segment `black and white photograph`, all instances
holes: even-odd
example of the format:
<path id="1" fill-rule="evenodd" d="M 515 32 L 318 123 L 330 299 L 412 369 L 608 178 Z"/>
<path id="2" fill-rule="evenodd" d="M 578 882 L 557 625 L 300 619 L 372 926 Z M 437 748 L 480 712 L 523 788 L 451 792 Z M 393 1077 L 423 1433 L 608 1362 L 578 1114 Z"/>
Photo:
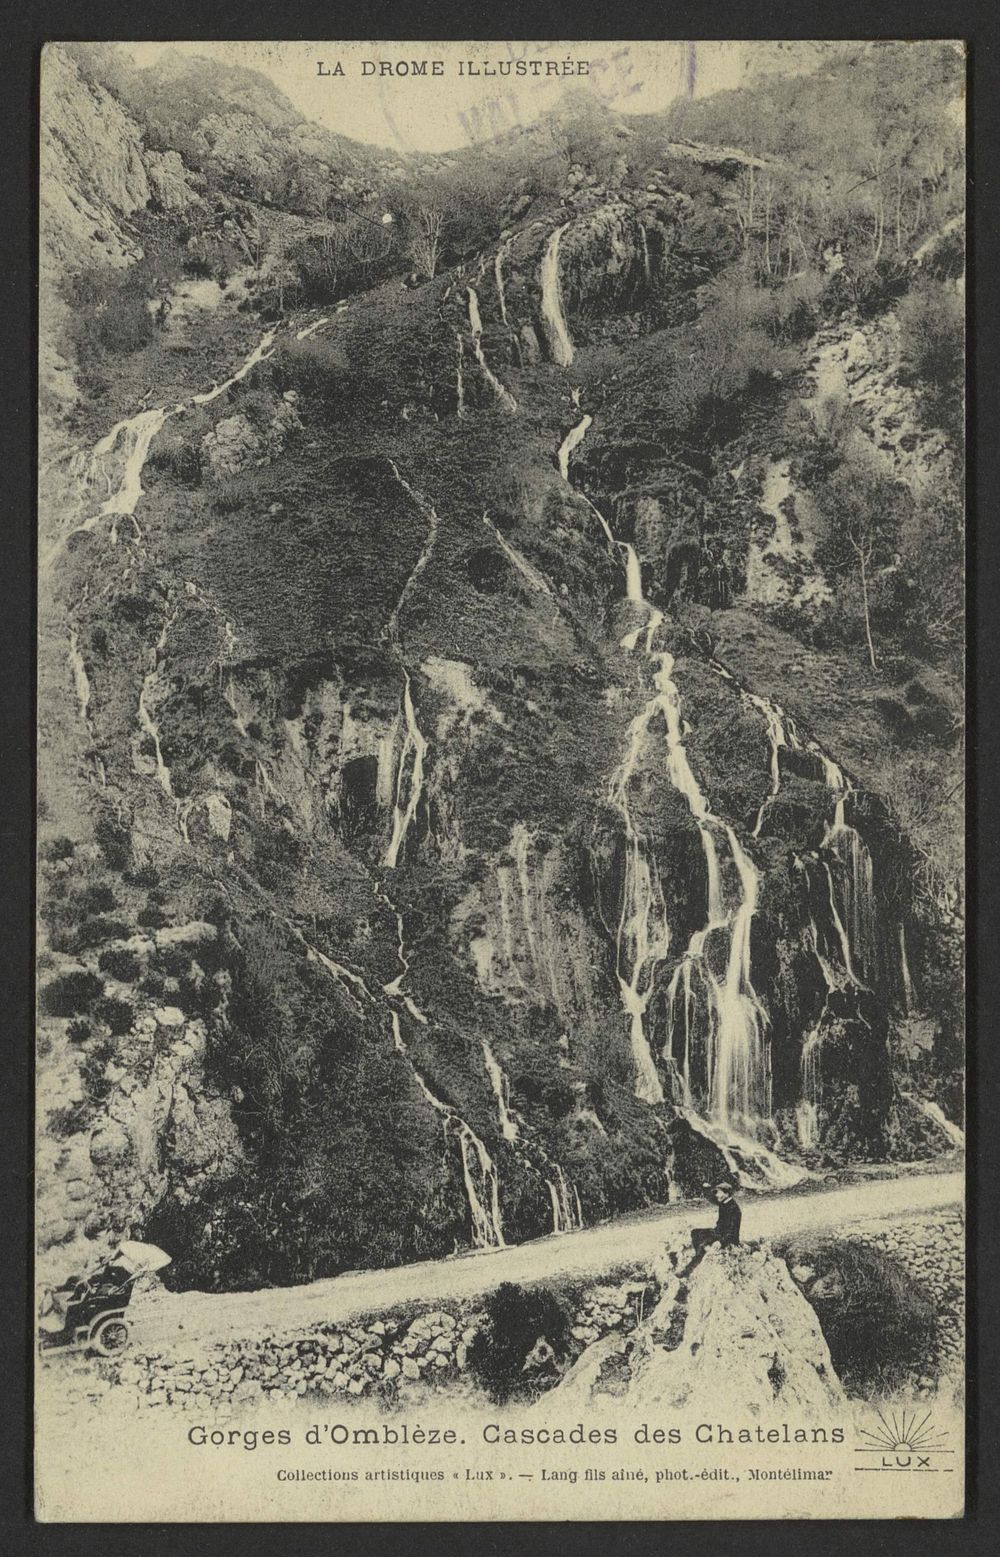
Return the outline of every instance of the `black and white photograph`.
<path id="1" fill-rule="evenodd" d="M 965 1292 L 965 83 L 962 41 L 47 43 L 40 62 L 35 1511 L 43 1522 L 961 1518 L 964 1498 Z"/>

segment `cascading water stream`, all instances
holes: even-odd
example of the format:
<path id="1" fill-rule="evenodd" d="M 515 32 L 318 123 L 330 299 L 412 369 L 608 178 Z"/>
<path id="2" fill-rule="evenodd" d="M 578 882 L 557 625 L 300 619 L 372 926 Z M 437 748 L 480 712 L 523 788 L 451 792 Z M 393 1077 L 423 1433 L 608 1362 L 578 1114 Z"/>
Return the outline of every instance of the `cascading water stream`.
<path id="1" fill-rule="evenodd" d="M 73 676 L 75 689 L 81 718 L 88 733 L 92 733 L 92 723 L 90 717 L 91 686 L 79 644 L 78 635 L 75 630 L 71 630 L 69 636 L 69 663 Z"/>
<path id="2" fill-rule="evenodd" d="M 509 1109 L 509 1084 L 487 1040 L 483 1038 L 481 1043 L 486 1069 L 496 1101 L 502 1136 L 510 1143 L 519 1139 L 518 1126 Z"/>
<path id="3" fill-rule="evenodd" d="M 510 327 L 506 306 L 506 300 L 502 268 L 504 259 L 510 250 L 513 241 L 511 237 L 498 248 L 494 262 L 494 272 L 498 301 L 502 320 L 505 326 Z"/>
<path id="4" fill-rule="evenodd" d="M 645 1026 L 645 1014 L 653 991 L 655 971 L 668 954 L 671 936 L 662 893 L 653 863 L 647 858 L 644 840 L 634 825 L 628 798 L 629 785 L 642 750 L 650 722 L 660 702 L 656 697 L 631 721 L 625 757 L 611 779 L 609 798 L 622 817 L 625 827 L 625 874 L 622 892 L 622 905 L 616 937 L 616 971 L 622 1003 L 629 1020 L 632 1055 L 636 1073 L 636 1097 L 651 1104 L 664 1102 L 664 1093 Z"/>
<path id="5" fill-rule="evenodd" d="M 666 652 L 658 656 L 659 666 L 655 679 L 667 728 L 668 774 L 675 789 L 684 797 L 703 838 L 708 876 L 708 924 L 694 934 L 684 961 L 699 962 L 712 1004 L 708 1046 L 708 1116 L 725 1128 L 733 1124 L 748 1130 L 770 1115 L 770 1070 L 766 1031 L 767 1019 L 751 982 L 751 929 L 757 901 L 758 880 L 756 870 L 731 827 L 712 814 L 690 766 L 683 737 L 679 692 L 672 678 L 674 657 Z M 740 886 L 736 910 L 727 913 L 723 902 L 716 831 L 725 837 Z M 723 981 L 715 977 L 704 954 L 710 933 L 728 927 L 729 943 Z M 691 970 L 682 976 L 687 1007 L 691 998 Z M 690 1020 L 686 1024 L 686 1048 L 690 1043 Z M 685 1078 L 685 1090 L 690 1093 L 690 1073 Z"/>
<path id="6" fill-rule="evenodd" d="M 654 695 L 630 726 L 626 755 L 612 782 L 612 796 L 626 823 L 626 878 L 616 950 L 619 982 L 630 1025 L 638 1079 L 637 1095 L 651 1101 L 663 1100 L 662 1087 L 643 1022 L 657 963 L 667 955 L 670 938 L 661 892 L 628 808 L 627 787 L 643 738 L 656 712 L 662 712 L 667 730 L 667 770 L 673 787 L 683 795 L 700 832 L 706 860 L 708 892 L 708 923 L 694 934 L 669 986 L 669 1036 L 662 1048 L 664 1063 L 675 1072 L 673 1035 L 678 997 L 683 996 L 684 1058 L 680 1078 L 686 1118 L 726 1154 L 771 1185 L 784 1186 L 801 1181 L 804 1171 L 786 1164 L 753 1135 L 771 1114 L 771 1077 L 766 1014 L 751 979 L 751 937 L 758 892 L 758 872 L 730 826 L 712 814 L 693 774 L 684 744 L 679 692 L 672 678 L 674 659 L 670 653 L 654 653 L 653 642 L 664 616 L 644 597 L 640 560 L 634 546 L 615 537 L 601 511 L 582 494 L 596 517 L 609 544 L 623 555 L 627 598 L 645 618 L 620 641 L 631 653 L 644 636 L 644 653 L 656 663 Z M 699 1118 L 692 1108 L 691 1046 L 697 997 L 693 977 L 696 969 L 707 992 L 708 1121 Z M 735 909 L 726 910 L 716 833 L 724 836 L 740 887 Z M 586 433 L 593 419 L 585 415 L 559 448 L 559 473 L 568 481 L 569 455 Z M 710 937 L 723 930 L 729 936 L 722 981 L 712 971 L 707 954 Z"/>
<path id="7" fill-rule="evenodd" d="M 308 338 L 329 322 L 329 316 L 324 316 L 311 324 L 300 329 L 296 333 L 296 340 L 302 340 Z"/>
<path id="8" fill-rule="evenodd" d="M 541 573 L 511 544 L 484 511 L 483 521 L 514 567 L 531 587 L 555 601 L 555 595 L 551 586 Z"/>
<path id="9" fill-rule="evenodd" d="M 403 1038 L 399 1014 L 394 1010 L 391 1015 L 394 1044 L 398 1052 L 406 1058 L 415 1081 L 425 1099 L 443 1120 L 446 1133 L 453 1131 L 459 1141 L 462 1160 L 464 1185 L 469 1206 L 474 1247 L 482 1248 L 505 1246 L 499 1206 L 499 1188 L 496 1168 L 485 1145 L 468 1124 L 452 1111 L 432 1090 L 413 1062 Z"/>
<path id="10" fill-rule="evenodd" d="M 470 286 L 467 290 L 469 322 L 475 357 L 483 374 L 498 400 L 510 413 L 515 413 L 518 408 L 516 399 L 497 378 L 493 373 L 486 360 L 482 343 L 482 324 L 477 293 Z"/>
<path id="11" fill-rule="evenodd" d="M 184 405 L 178 404 L 171 408 L 145 409 L 131 418 L 121 420 L 93 447 L 88 456 L 75 455 L 70 468 L 80 480 L 85 494 L 96 482 L 103 481 L 108 496 L 96 513 L 58 538 L 40 558 L 40 572 L 45 574 L 71 535 L 80 532 L 91 532 L 103 517 L 112 517 L 111 542 L 116 545 L 118 537 L 116 520 L 120 517 L 132 518 L 137 540 L 142 537 L 134 510 L 143 494 L 141 478 L 152 441 L 168 418 L 184 410 Z M 249 372 L 256 363 L 274 354 L 267 349 L 277 332 L 273 329 L 267 332 L 234 375 L 213 391 L 192 396 L 191 404 L 206 404 L 220 396 Z M 125 451 L 124 467 L 116 490 L 105 460 L 118 449 L 119 442 Z"/>
<path id="12" fill-rule="evenodd" d="M 125 452 L 125 460 L 120 486 L 104 503 L 97 514 L 82 527 L 91 528 L 100 517 L 131 517 L 138 536 L 142 535 L 135 517 L 135 509 L 143 492 L 141 477 L 152 441 L 163 425 L 168 416 L 176 413 L 160 408 L 142 412 L 128 421 L 120 423 L 96 445 L 93 452 L 96 459 L 102 460 L 115 449 L 120 439 Z M 112 527 L 112 544 L 117 541 L 117 527 Z"/>
<path id="13" fill-rule="evenodd" d="M 400 615 L 406 601 L 431 558 L 439 530 L 439 518 L 433 505 L 404 478 L 395 462 L 390 459 L 389 463 L 395 478 L 427 520 L 428 530 L 425 544 L 417 561 L 402 590 L 385 630 L 388 637 L 392 640 L 396 638 Z"/>
<path id="14" fill-rule="evenodd" d="M 583 1215 L 578 1193 L 574 1187 L 571 1194 L 571 1187 L 561 1166 L 556 1165 L 556 1181 L 546 1180 L 553 1214 L 553 1233 L 559 1235 L 583 1228 Z"/>
<path id="15" fill-rule="evenodd" d="M 857 830 L 845 821 L 846 799 L 855 792 L 839 767 L 812 742 L 810 748 L 821 760 L 827 784 L 835 796 L 834 815 L 820 845 L 827 855 L 826 867 L 829 883 L 831 913 L 840 938 L 846 967 L 850 977 L 860 983 L 870 983 L 875 973 L 875 910 L 873 886 L 873 865 L 870 853 Z M 842 880 L 842 907 L 838 904 L 835 880 L 830 860 L 836 863 Z"/>
<path id="16" fill-rule="evenodd" d="M 397 774 L 392 834 L 383 863 L 391 868 L 395 868 L 408 831 L 416 816 L 423 790 L 424 761 L 428 745 L 419 728 L 412 699 L 409 673 L 404 671 L 403 709 L 405 724 L 405 733 Z M 408 790 L 404 803 L 404 790 Z"/>
<path id="17" fill-rule="evenodd" d="M 566 436 L 559 448 L 557 455 L 557 462 L 560 475 L 565 482 L 569 483 L 569 459 L 573 451 L 583 439 L 592 423 L 593 419 L 591 415 L 584 414 L 580 422 L 574 426 Z"/>
<path id="18" fill-rule="evenodd" d="M 241 381 L 257 363 L 268 359 L 275 354 L 271 348 L 277 332 L 276 328 L 268 330 L 238 370 L 220 385 L 207 392 L 192 395 L 192 403 L 198 405 L 209 404 L 224 394 L 236 383 Z"/>
<path id="19" fill-rule="evenodd" d="M 463 418 L 465 409 L 463 365 L 464 355 L 464 348 L 461 333 L 456 331 L 456 347 L 457 351 L 456 372 L 456 417 Z"/>
<path id="20" fill-rule="evenodd" d="M 898 931 L 900 957 L 900 972 L 904 998 L 904 1009 L 907 1015 L 913 1011 L 915 1003 L 915 994 L 908 960 L 905 927 L 901 921 Z"/>
<path id="21" fill-rule="evenodd" d="M 573 362 L 574 350 L 563 311 L 559 263 L 559 250 L 562 237 L 570 223 L 565 223 L 551 234 L 544 253 L 541 268 L 542 311 L 553 360 L 563 366 L 569 366 Z"/>

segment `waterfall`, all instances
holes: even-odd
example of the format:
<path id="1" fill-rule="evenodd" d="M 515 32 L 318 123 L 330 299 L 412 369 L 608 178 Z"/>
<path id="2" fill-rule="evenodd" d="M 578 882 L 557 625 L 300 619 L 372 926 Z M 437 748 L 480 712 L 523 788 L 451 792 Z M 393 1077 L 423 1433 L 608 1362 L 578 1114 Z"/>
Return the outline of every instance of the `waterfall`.
<path id="1" fill-rule="evenodd" d="M 758 893 L 758 874 L 731 827 L 712 815 L 691 768 L 682 735 L 679 693 L 672 679 L 673 656 L 665 653 L 658 656 L 660 667 L 655 678 L 667 727 L 668 771 L 673 786 L 683 795 L 702 835 L 708 875 L 708 922 L 704 930 L 694 933 L 684 961 L 698 964 L 709 992 L 708 1093 L 710 1118 L 724 1127 L 738 1121 L 748 1128 L 770 1115 L 770 1063 L 766 1035 L 767 1019 L 751 980 L 751 934 Z M 734 911 L 727 914 L 722 897 L 716 829 L 724 835 L 740 886 L 739 901 Z M 703 956 L 709 934 L 728 926 L 729 944 L 723 980 L 719 982 Z M 674 995 L 683 983 L 685 1002 L 685 1045 L 690 1046 L 691 970 L 672 982 Z M 690 1091 L 690 1071 L 686 1072 L 685 1086 Z"/>
<path id="2" fill-rule="evenodd" d="M 914 1008 L 915 1001 L 914 990 L 908 960 L 904 923 L 900 922 L 898 929 L 898 935 L 900 954 L 900 970 L 904 999 L 905 1013 L 910 1014 Z"/>
<path id="3" fill-rule="evenodd" d="M 502 533 L 484 511 L 483 521 L 514 567 L 531 586 L 539 592 L 554 600 L 554 591 L 542 574 L 515 548 L 507 540 Z"/>
<path id="4" fill-rule="evenodd" d="M 241 381 L 257 363 L 270 358 L 274 353 L 270 348 L 276 334 L 276 327 L 266 333 L 244 361 L 240 368 L 228 379 L 208 392 L 196 394 L 192 397 L 192 404 L 202 405 L 210 403 L 225 393 L 236 383 Z"/>
<path id="5" fill-rule="evenodd" d="M 583 1227 L 582 1211 L 578 1194 L 574 1187 L 571 1198 L 570 1188 L 565 1172 L 559 1164 L 555 1165 L 556 1181 L 546 1179 L 546 1185 L 549 1193 L 553 1218 L 553 1234 L 560 1235 Z"/>
<path id="6" fill-rule="evenodd" d="M 629 1018 L 638 1097 L 650 1103 L 663 1102 L 663 1089 L 644 1022 L 657 968 L 668 954 L 671 939 L 662 891 L 644 841 L 635 828 L 628 800 L 628 787 L 652 718 L 661 711 L 667 730 L 667 773 L 674 788 L 683 795 L 701 834 L 707 871 L 708 915 L 706 926 L 694 933 L 668 987 L 670 1033 L 660 1049 L 668 1065 L 672 1063 L 677 1002 L 683 999 L 684 1057 L 681 1081 L 685 1104 L 691 1118 L 691 1043 L 695 1002 L 695 970 L 707 993 L 707 1104 L 711 1119 L 698 1125 L 713 1141 L 734 1143 L 740 1157 L 764 1182 L 781 1187 L 804 1177 L 749 1135 L 771 1116 L 771 1077 L 767 1014 L 754 989 L 751 974 L 752 929 L 759 887 L 757 870 L 731 827 L 713 815 L 691 768 L 684 743 L 679 693 L 673 678 L 674 656 L 667 652 L 654 654 L 652 644 L 664 616 L 644 597 L 640 559 L 633 545 L 617 539 L 597 507 L 586 498 L 608 541 L 624 557 L 626 597 L 646 618 L 620 642 L 631 653 L 645 634 L 644 653 L 655 661 L 654 694 L 630 725 L 626 753 L 611 782 L 610 797 L 625 822 L 626 859 L 621 916 L 616 936 L 616 968 L 622 1001 Z M 717 833 L 724 837 L 740 889 L 737 904 L 728 911 L 724 900 Z M 718 979 L 706 956 L 709 938 L 720 932 L 729 933 L 724 975 Z M 568 457 L 592 424 L 586 415 L 561 444 L 558 457 L 560 475 L 568 481 Z M 772 768 L 772 787 L 781 780 L 776 751 Z M 545 259 L 554 254 L 557 265 L 557 243 L 552 243 Z"/>
<path id="7" fill-rule="evenodd" d="M 620 917 L 616 937 L 616 971 L 622 1003 L 630 1023 L 630 1039 L 636 1074 L 636 1096 L 647 1103 L 663 1103 L 664 1094 L 643 1020 L 652 993 L 656 969 L 668 954 L 671 937 L 662 893 L 653 863 L 647 859 L 644 840 L 634 825 L 629 804 L 628 790 L 650 723 L 660 703 L 659 695 L 653 697 L 630 724 L 625 757 L 612 777 L 609 799 L 623 818 L 626 838 L 625 873 Z"/>
<path id="8" fill-rule="evenodd" d="M 965 1132 L 946 1117 L 939 1105 L 931 1101 L 918 1098 L 909 1094 L 904 1094 L 910 1102 L 915 1103 L 918 1108 L 941 1129 L 953 1146 L 965 1149 Z"/>
<path id="9" fill-rule="evenodd" d="M 141 533 L 135 517 L 135 509 L 143 493 L 141 476 L 152 441 L 167 418 L 183 411 L 184 405 L 178 404 L 171 408 L 158 408 L 141 411 L 131 418 L 121 420 L 95 445 L 88 456 L 74 455 L 70 468 L 86 490 L 101 477 L 108 495 L 98 512 L 57 538 L 39 560 L 40 572 L 46 573 L 69 537 L 78 531 L 92 532 L 101 517 L 128 517 L 132 519 L 138 538 Z M 257 362 L 274 353 L 266 351 L 276 332 L 268 331 L 236 373 L 221 386 L 206 394 L 193 395 L 191 404 L 204 404 L 213 400 L 246 375 Z M 120 439 L 125 452 L 125 465 L 117 490 L 112 491 L 112 478 L 104 463 L 108 455 L 116 450 Z M 117 526 L 112 525 L 111 544 L 117 543 Z"/>
<path id="10" fill-rule="evenodd" d="M 143 492 L 141 477 L 152 440 L 171 413 L 161 408 L 142 412 L 127 422 L 118 424 L 94 449 L 94 455 L 101 459 L 115 449 L 120 437 L 125 453 L 125 464 L 119 489 L 101 507 L 100 516 L 125 516 L 134 518 L 134 511 Z"/>
<path id="11" fill-rule="evenodd" d="M 760 807 L 752 833 L 752 837 L 758 837 L 767 811 L 780 792 L 781 780 L 780 751 L 786 749 L 800 752 L 803 748 L 794 724 L 780 706 L 757 694 L 744 693 L 748 700 L 765 718 L 771 750 L 771 790 Z M 721 671 L 723 667 L 715 667 Z"/>
<path id="12" fill-rule="evenodd" d="M 551 234 L 544 253 L 541 270 L 542 310 L 553 360 L 564 367 L 572 364 L 574 351 L 563 312 L 559 268 L 559 249 L 562 236 L 569 224 L 565 223 Z"/>
<path id="13" fill-rule="evenodd" d="M 530 1159 L 536 1156 L 540 1159 L 552 1209 L 553 1223 L 552 1231 L 555 1235 L 583 1227 L 583 1217 L 578 1192 L 571 1187 L 562 1165 L 552 1163 L 542 1147 L 536 1143 L 529 1143 L 527 1147 L 528 1155 L 518 1152 L 521 1162 L 530 1169 L 539 1171 Z M 498 1116 L 503 1138 L 510 1143 L 522 1141 L 523 1120 L 513 1114 L 509 1106 L 509 1082 L 486 1039 L 482 1038 L 481 1043 L 486 1069 L 497 1105 Z M 550 1171 L 555 1173 L 555 1180 L 546 1175 Z"/>
<path id="14" fill-rule="evenodd" d="M 832 917 L 841 943 L 846 970 L 855 982 L 871 982 L 875 972 L 875 909 L 873 887 L 873 866 L 871 856 L 860 834 L 845 819 L 846 800 L 854 791 L 839 767 L 812 742 L 809 748 L 821 761 L 826 782 L 835 795 L 834 816 L 823 837 L 822 847 L 829 857 L 826 863 Z M 842 879 L 842 909 L 837 900 L 837 890 L 831 860 L 838 868 L 837 873 Z"/>
<path id="15" fill-rule="evenodd" d="M 409 673 L 404 670 L 403 710 L 406 729 L 397 772 L 392 836 L 383 862 L 390 868 L 395 868 L 408 831 L 415 818 L 422 794 L 424 765 L 427 744 L 419 728 L 412 699 Z M 403 799 L 408 762 L 409 764 L 409 790 L 405 805 Z"/>
<path id="16" fill-rule="evenodd" d="M 470 1214 L 473 1245 L 478 1248 L 501 1247 L 505 1244 L 499 1207 L 499 1193 L 496 1167 L 485 1145 L 468 1124 L 450 1109 L 431 1089 L 413 1062 L 403 1038 L 399 1015 L 393 1010 L 391 1017 L 394 1047 L 406 1059 L 414 1079 L 424 1098 L 443 1120 L 445 1133 L 453 1132 L 459 1142 L 462 1160 L 464 1186 Z"/>
<path id="17" fill-rule="evenodd" d="M 69 664 L 73 674 L 75 690 L 82 720 L 87 730 L 91 730 L 89 711 L 91 696 L 91 686 L 79 645 L 78 635 L 74 628 L 69 635 Z"/>
<path id="18" fill-rule="evenodd" d="M 806 1035 L 800 1059 L 802 1096 L 796 1110 L 796 1124 L 800 1146 L 805 1150 L 813 1149 L 819 1145 L 819 1109 L 821 1098 L 821 1075 L 820 1062 L 821 1024 L 819 1023 Z"/>
<path id="19" fill-rule="evenodd" d="M 648 287 L 651 282 L 651 265 L 647 232 L 644 225 L 640 223 L 640 231 L 643 259 L 644 277 Z"/>
<path id="20" fill-rule="evenodd" d="M 593 421 L 592 415 L 584 414 L 580 422 L 573 427 L 561 444 L 557 455 L 558 469 L 563 480 L 569 483 L 569 458 L 573 451 L 582 440 Z"/>
<path id="21" fill-rule="evenodd" d="M 509 1142 L 517 1141 L 519 1135 L 518 1126 L 509 1109 L 509 1084 L 487 1040 L 483 1038 L 481 1043 L 485 1064 L 497 1105 L 502 1137 Z"/>
<path id="22" fill-rule="evenodd" d="M 481 371 L 500 402 L 512 413 L 517 411 L 517 402 L 515 398 L 495 376 L 487 363 L 482 344 L 482 326 L 477 293 L 470 286 L 467 290 L 469 320 L 474 352 Z"/>
<path id="23" fill-rule="evenodd" d="M 678 1112 L 689 1124 L 694 1131 L 715 1146 L 722 1156 L 728 1171 L 737 1183 L 742 1182 L 769 1189 L 788 1189 L 796 1186 L 812 1176 L 806 1169 L 788 1163 L 758 1141 L 741 1134 L 730 1127 L 725 1130 L 686 1107 L 680 1107 Z"/>
<path id="24" fill-rule="evenodd" d="M 308 338 L 329 322 L 329 316 L 324 316 L 313 323 L 296 331 L 296 340 L 302 340 Z"/>
<path id="25" fill-rule="evenodd" d="M 427 517 L 428 531 L 424 547 L 400 594 L 399 598 L 386 627 L 386 635 L 391 639 L 395 638 L 403 606 L 429 561 L 434 549 L 439 527 L 439 518 L 432 504 L 402 476 L 396 463 L 391 458 L 388 462 L 396 479 L 416 506 Z"/>
<path id="26" fill-rule="evenodd" d="M 460 419 L 464 414 L 464 396 L 463 363 L 464 348 L 461 334 L 456 331 L 457 360 L 456 371 L 456 414 Z"/>
<path id="27" fill-rule="evenodd" d="M 513 238 L 509 238 L 497 250 L 494 263 L 494 272 L 501 317 L 505 326 L 510 327 L 510 323 L 507 312 L 502 266 L 504 258 L 512 246 Z"/>

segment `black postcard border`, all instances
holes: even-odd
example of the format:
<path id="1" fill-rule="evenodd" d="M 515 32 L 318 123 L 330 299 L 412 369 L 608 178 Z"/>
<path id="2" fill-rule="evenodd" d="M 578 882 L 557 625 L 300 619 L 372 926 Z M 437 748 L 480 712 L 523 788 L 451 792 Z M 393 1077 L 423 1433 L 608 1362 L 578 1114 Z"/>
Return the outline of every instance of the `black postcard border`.
<path id="1" fill-rule="evenodd" d="M 6 1035 L 0 1190 L 6 1246 L 0 1268 L 4 1321 L 0 1328 L 0 1544 L 9 1552 L 195 1554 L 204 1551 L 265 1553 L 287 1544 L 302 1552 L 396 1553 L 590 1553 L 616 1557 L 669 1549 L 710 1557 L 731 1543 L 751 1557 L 803 1552 L 853 1553 L 861 1542 L 873 1553 L 985 1551 L 997 1521 L 999 1365 L 997 1351 L 997 1129 L 991 1109 L 1000 1092 L 992 1024 L 998 1009 L 994 926 L 1000 919 L 997 855 L 1000 844 L 1000 719 L 992 717 L 992 670 L 1000 655 L 1000 580 L 992 520 L 1000 489 L 998 302 L 1000 151 L 997 120 L 1000 26 L 991 0 L 839 0 L 684 0 L 667 4 L 566 5 L 442 6 L 430 0 L 347 9 L 343 6 L 174 3 L 160 16 L 132 0 L 103 0 L 89 7 L 44 0 L 7 17 L 0 49 L 5 156 L 0 164 L 6 259 L 0 263 L 0 363 L 4 367 L 3 452 L 4 517 L 0 527 L 0 761 L 4 777 L 0 832 L 0 963 Z M 775 1521 L 469 1524 L 42 1525 L 32 1519 L 31 1399 L 34 1316 L 27 1278 L 31 1260 L 34 845 L 36 317 L 38 61 L 46 40 L 327 38 L 362 39 L 751 39 L 964 38 L 969 48 L 970 269 L 969 312 L 969 882 L 973 911 L 969 941 L 969 1240 L 968 1464 L 966 1517 L 951 1521 Z"/>

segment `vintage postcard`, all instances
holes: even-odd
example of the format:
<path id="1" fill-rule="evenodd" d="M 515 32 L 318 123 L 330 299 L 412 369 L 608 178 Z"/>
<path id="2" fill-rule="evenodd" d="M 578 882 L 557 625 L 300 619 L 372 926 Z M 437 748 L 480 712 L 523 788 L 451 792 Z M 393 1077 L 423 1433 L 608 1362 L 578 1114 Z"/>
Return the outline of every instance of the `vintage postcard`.
<path id="1" fill-rule="evenodd" d="M 36 1511 L 42 1521 L 670 1520 L 960 1517 L 964 1498 L 963 658 L 965 53 L 961 41 L 898 42 L 48 43 L 41 62 Z"/>

